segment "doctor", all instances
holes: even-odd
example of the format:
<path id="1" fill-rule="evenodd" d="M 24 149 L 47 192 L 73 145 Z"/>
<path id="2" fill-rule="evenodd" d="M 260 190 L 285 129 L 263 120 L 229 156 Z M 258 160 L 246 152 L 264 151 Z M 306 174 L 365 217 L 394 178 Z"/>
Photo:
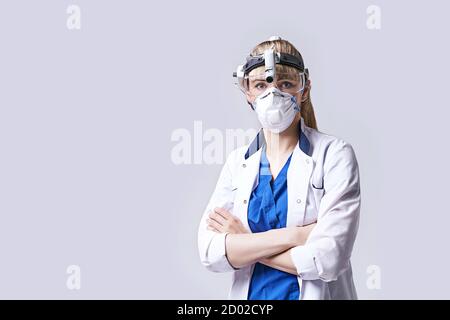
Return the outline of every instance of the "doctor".
<path id="1" fill-rule="evenodd" d="M 308 70 L 304 66 L 302 56 L 291 43 L 278 37 L 272 37 L 254 47 L 245 65 L 239 66 L 234 75 L 249 104 L 261 123 L 262 128 L 252 142 L 230 153 L 220 174 L 216 187 L 202 216 L 198 231 L 198 245 L 201 262 L 209 271 L 233 273 L 229 299 L 281 299 L 285 300 L 312 299 L 357 299 L 352 273 L 350 258 L 358 227 L 361 200 L 358 163 L 352 146 L 341 139 L 318 131 L 310 98 L 310 83 Z"/>

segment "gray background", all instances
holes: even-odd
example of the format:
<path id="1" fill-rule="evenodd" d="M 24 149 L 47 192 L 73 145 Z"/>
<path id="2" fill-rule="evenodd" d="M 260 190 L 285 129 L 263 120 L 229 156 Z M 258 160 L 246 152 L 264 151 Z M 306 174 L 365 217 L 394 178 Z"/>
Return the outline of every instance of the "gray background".
<path id="1" fill-rule="evenodd" d="M 179 127 L 193 132 L 193 121 L 202 120 L 204 129 L 257 128 L 258 124 L 240 92 L 234 87 L 231 75 L 253 46 L 272 35 L 279 35 L 291 41 L 302 53 L 312 77 L 312 98 L 320 131 L 344 138 L 353 145 L 360 165 L 362 196 L 361 222 L 353 258 L 355 280 L 360 298 L 450 298 L 446 273 L 450 266 L 448 251 L 450 217 L 446 199 L 449 156 L 447 140 L 449 53 L 448 37 L 450 4 L 444 1 L 286 1 L 278 3 L 271 1 L 113 1 L 0 1 L 0 298 L 136 298 L 167 299 L 226 298 L 231 275 L 210 273 L 199 264 L 196 242 L 198 222 L 217 180 L 221 165 L 176 165 L 171 161 L 172 133 Z M 81 7 L 81 30 L 68 30 L 66 9 L 71 3 Z M 366 9 L 371 3 L 381 7 L 381 30 L 368 30 Z M 81 266 L 81 290 L 68 290 L 66 268 L 73 264 Z M 381 290 L 370 290 L 366 284 L 369 265 L 379 265 L 381 272 Z"/>

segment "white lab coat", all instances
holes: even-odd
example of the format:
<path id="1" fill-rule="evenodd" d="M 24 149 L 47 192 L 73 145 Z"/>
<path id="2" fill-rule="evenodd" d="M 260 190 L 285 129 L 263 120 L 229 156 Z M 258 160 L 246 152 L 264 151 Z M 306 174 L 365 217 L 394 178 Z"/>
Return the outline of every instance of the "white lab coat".
<path id="1" fill-rule="evenodd" d="M 360 204 L 361 200 L 358 163 L 351 145 L 339 138 L 318 131 L 306 126 L 301 118 L 298 143 L 293 152 L 287 174 L 288 196 L 287 226 L 302 226 L 318 221 L 304 245 L 295 247 L 291 251 L 291 256 L 297 270 L 300 290 L 300 299 L 358 299 L 353 281 L 350 258 L 359 223 Z M 230 264 L 225 254 L 225 235 L 208 230 L 206 220 L 209 213 L 215 206 L 229 208 L 250 231 L 247 219 L 248 202 L 253 189 L 257 186 L 261 151 L 261 143 L 265 143 L 262 129 L 251 143 L 230 153 L 222 169 L 216 187 L 202 216 L 198 231 L 198 245 L 201 263 L 209 270 L 215 272 L 233 272 L 231 288 L 228 295 L 229 299 L 246 300 L 254 264 L 235 270 Z"/>

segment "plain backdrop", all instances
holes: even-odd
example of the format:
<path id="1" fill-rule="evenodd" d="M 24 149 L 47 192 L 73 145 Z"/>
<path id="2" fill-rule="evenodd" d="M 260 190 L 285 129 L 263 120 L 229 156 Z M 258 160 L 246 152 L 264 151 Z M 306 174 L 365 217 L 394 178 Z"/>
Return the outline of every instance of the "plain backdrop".
<path id="1" fill-rule="evenodd" d="M 311 74 L 313 103 L 320 131 L 345 139 L 354 147 L 360 167 L 362 200 L 360 227 L 352 258 L 355 281 L 360 299 L 387 299 L 450 298 L 446 273 L 450 266 L 448 251 L 450 218 L 447 199 L 449 118 L 448 85 L 450 48 L 448 41 L 450 3 L 443 1 L 349 1 L 170 1 L 4 0 L 0 7 L 0 298 L 35 298 L 213 299 L 226 298 L 231 280 L 230 274 L 211 274 L 200 263 L 197 250 L 197 226 L 214 187 L 223 164 L 174 164 L 171 153 L 176 143 L 171 138 L 174 130 L 185 129 L 194 137 L 194 121 L 201 121 L 203 129 L 257 129 L 259 124 L 235 85 L 231 74 L 256 44 L 275 34 L 292 42 L 301 52 Z M 81 10 L 81 30 L 67 29 L 67 6 L 76 4 Z M 81 290 L 69 290 L 66 284 L 70 264 L 81 267 Z M 371 30 L 366 26 L 370 4 L 381 8 L 381 30 Z M 367 285 L 372 265 L 380 270 L 380 289 L 374 289 Z"/>

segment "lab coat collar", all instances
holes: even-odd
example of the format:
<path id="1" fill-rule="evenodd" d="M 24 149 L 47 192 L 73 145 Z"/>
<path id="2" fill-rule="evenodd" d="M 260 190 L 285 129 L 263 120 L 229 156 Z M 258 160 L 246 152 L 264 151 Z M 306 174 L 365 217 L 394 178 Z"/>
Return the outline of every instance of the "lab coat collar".
<path id="1" fill-rule="evenodd" d="M 250 144 L 245 154 L 245 158 L 246 160 L 250 157 L 256 152 L 263 146 L 266 144 L 263 129 L 261 128 L 256 136 Z M 304 119 L 301 116 L 298 127 L 299 141 L 298 145 L 301 151 L 310 157 L 310 142 L 304 133 L 305 129 Z"/>

